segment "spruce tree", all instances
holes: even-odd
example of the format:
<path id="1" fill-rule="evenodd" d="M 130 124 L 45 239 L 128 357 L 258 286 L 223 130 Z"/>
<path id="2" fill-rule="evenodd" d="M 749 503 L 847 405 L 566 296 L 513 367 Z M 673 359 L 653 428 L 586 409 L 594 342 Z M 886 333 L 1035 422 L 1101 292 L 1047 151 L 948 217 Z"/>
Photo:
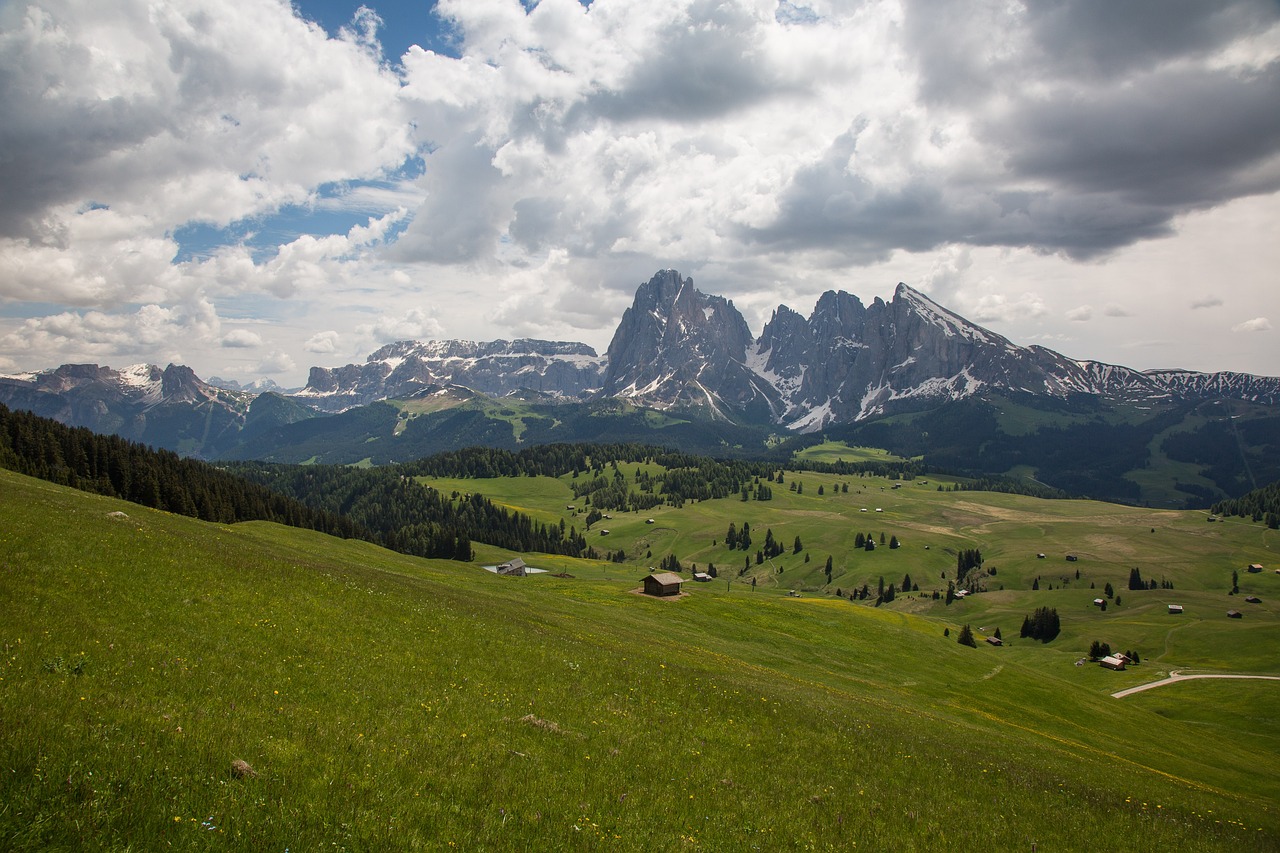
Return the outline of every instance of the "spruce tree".
<path id="1" fill-rule="evenodd" d="M 970 626 L 967 622 L 961 629 L 957 641 L 960 644 L 976 648 L 977 644 Z"/>

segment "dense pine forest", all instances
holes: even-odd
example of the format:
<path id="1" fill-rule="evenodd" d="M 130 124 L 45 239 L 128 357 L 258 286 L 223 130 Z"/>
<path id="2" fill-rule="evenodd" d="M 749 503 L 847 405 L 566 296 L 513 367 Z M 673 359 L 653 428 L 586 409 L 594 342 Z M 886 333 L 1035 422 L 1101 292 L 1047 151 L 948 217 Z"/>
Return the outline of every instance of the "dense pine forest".
<path id="1" fill-rule="evenodd" d="M 1256 521 L 1265 521 L 1270 529 L 1280 529 L 1280 480 L 1258 489 L 1249 492 L 1239 498 L 1217 502 L 1211 507 L 1211 512 L 1217 515 L 1249 517 Z"/>
<path id="2" fill-rule="evenodd" d="M 341 537 L 377 540 L 369 531 L 342 515 L 311 508 L 296 500 L 199 461 L 183 458 L 169 451 L 158 450 L 111 435 L 102 435 L 0 405 L 0 467 L 69 487 L 118 498 L 152 508 L 223 524 L 260 519 L 310 529 Z"/>
<path id="3" fill-rule="evenodd" d="M 444 495 L 420 484 L 407 475 L 403 466 L 361 469 L 344 466 L 296 466 L 256 463 L 238 463 L 230 469 L 252 482 L 271 489 L 318 510 L 339 514 L 375 532 L 386 547 L 418 556 L 471 560 L 471 541 L 477 541 L 515 551 L 530 551 L 586 557 L 589 552 L 583 535 L 536 523 L 525 515 L 498 507 L 479 494 Z"/>

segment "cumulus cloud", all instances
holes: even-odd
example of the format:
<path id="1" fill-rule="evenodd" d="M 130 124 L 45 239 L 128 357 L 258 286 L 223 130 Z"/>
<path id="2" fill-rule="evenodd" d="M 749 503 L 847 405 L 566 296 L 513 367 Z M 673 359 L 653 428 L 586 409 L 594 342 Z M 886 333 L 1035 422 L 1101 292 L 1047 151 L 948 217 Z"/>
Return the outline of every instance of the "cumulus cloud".
<path id="1" fill-rule="evenodd" d="M 0 65 L 7 83 L 0 98 L 0 112 L 7 116 L 0 137 L 6 156 L 0 166 L 0 182 L 7 188 L 0 235 L 49 241 L 71 207 L 91 199 L 129 216 L 147 216 L 162 229 L 190 221 L 225 223 L 306 198 L 319 183 L 381 173 L 413 151 L 408 119 L 399 103 L 399 81 L 355 38 L 328 39 L 281 3 L 226 3 L 204 0 L 156 7 L 141 0 L 42 0 L 41 5 L 5 4 L 0 15 L 5 34 Z"/>
<path id="2" fill-rule="evenodd" d="M 279 351 L 271 351 L 255 368 L 256 373 L 267 375 L 273 375 L 291 372 L 295 369 L 296 363 L 289 354 Z"/>
<path id="3" fill-rule="evenodd" d="M 341 335 L 336 331 L 332 330 L 327 330 L 316 333 L 307 340 L 303 348 L 308 352 L 320 354 L 331 354 L 336 352 Z"/>
<path id="4" fill-rule="evenodd" d="M 1069 321 L 1076 322 L 1086 322 L 1092 319 L 1093 315 L 1093 308 L 1088 305 L 1083 305 L 1066 312 L 1066 317 Z"/>
<path id="5" fill-rule="evenodd" d="M 1237 333 L 1260 332 L 1271 331 L 1272 325 L 1268 318 L 1264 317 L 1257 317 L 1241 323 L 1232 327 L 1232 331 Z"/>
<path id="6" fill-rule="evenodd" d="M 403 340 L 437 339 L 443 336 L 443 328 L 439 322 L 420 308 L 414 308 L 401 315 L 384 315 L 378 318 L 374 322 L 357 326 L 355 331 L 381 344 Z"/>
<path id="7" fill-rule="evenodd" d="M 221 341 L 221 346 L 228 348 L 254 348 L 262 345 L 262 340 L 261 336 L 251 330 L 243 329 L 234 329 L 223 337 Z"/>
<path id="8" fill-rule="evenodd" d="M 1024 293 L 1013 298 L 1002 294 L 986 294 L 978 299 L 969 313 L 972 319 L 979 322 L 1010 322 L 1038 318 L 1048 313 L 1042 297 L 1033 293 Z"/>
<path id="9" fill-rule="evenodd" d="M 1105 307 L 1103 311 L 1104 316 L 1116 318 L 1124 318 L 1133 316 L 1132 312 L 1124 306 L 1114 303 L 1108 303 Z"/>
<path id="10" fill-rule="evenodd" d="M 180 351 L 185 345 L 217 341 L 221 323 L 212 304 L 202 299 L 189 304 L 172 306 L 144 305 L 131 314 L 110 314 L 98 311 L 68 312 L 28 319 L 0 339 L 0 347 L 15 351 L 64 352 L 63 361 L 119 356 L 134 357 L 157 351 L 171 353 Z"/>
<path id="11" fill-rule="evenodd" d="M 1190 307 L 1196 310 L 1223 306 L 1224 302 L 1221 297 L 1211 295 L 1199 298 L 1192 301 Z"/>

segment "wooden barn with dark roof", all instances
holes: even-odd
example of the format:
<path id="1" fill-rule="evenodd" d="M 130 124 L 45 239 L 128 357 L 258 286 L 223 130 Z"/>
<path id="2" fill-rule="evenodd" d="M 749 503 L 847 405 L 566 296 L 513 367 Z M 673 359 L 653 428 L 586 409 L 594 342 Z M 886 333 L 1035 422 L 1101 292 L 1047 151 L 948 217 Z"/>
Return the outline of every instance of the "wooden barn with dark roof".
<path id="1" fill-rule="evenodd" d="M 663 572 L 646 575 L 642 579 L 644 594 L 659 597 L 666 597 L 680 595 L 683 578 L 672 572 Z"/>

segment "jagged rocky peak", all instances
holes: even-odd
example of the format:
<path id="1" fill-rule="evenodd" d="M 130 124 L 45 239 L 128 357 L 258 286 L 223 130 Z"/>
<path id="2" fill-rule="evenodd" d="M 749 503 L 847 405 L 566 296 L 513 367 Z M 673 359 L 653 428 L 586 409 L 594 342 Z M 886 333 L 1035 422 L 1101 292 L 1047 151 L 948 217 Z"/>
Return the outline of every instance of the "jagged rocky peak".
<path id="1" fill-rule="evenodd" d="M 175 402 L 193 402 L 197 400 L 207 398 L 209 386 L 200 380 L 192 369 L 184 365 L 176 365 L 171 363 L 164 370 L 161 379 L 162 384 L 161 389 L 162 396 L 166 401 Z"/>
<path id="2" fill-rule="evenodd" d="M 678 270 L 661 270 L 637 290 L 632 306 L 626 310 L 608 349 L 609 375 L 644 365 L 644 360 L 670 346 L 723 349 L 728 355 L 742 361 L 753 338 L 744 320 L 731 301 L 719 296 L 707 296 L 696 289 L 691 278 L 681 279 Z"/>
<path id="3" fill-rule="evenodd" d="M 676 270 L 662 270 L 638 289 L 632 305 L 625 312 L 608 349 L 602 394 L 623 397 L 658 407 L 693 406 L 709 409 L 713 415 L 731 418 L 750 411 L 768 416 L 774 404 L 767 398 L 773 389 L 745 364 L 754 339 L 744 319 L 730 301 L 720 296 L 708 296 L 695 289 L 692 279 L 682 279 Z"/>

